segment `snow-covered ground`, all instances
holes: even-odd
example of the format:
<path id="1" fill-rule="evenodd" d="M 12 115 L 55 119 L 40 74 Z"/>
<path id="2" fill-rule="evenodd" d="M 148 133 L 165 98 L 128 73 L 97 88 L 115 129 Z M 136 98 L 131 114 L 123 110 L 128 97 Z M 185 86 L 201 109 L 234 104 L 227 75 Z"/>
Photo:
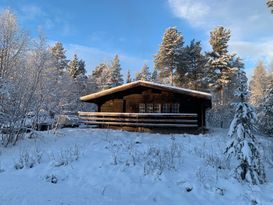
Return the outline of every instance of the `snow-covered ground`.
<path id="1" fill-rule="evenodd" d="M 228 204 L 273 204 L 273 169 L 268 162 L 273 159 L 268 150 L 265 154 L 268 158 L 263 160 L 266 166 L 267 183 L 263 185 L 253 186 L 246 184 L 241 184 L 234 179 L 230 170 L 230 161 L 223 158 L 223 152 L 227 141 L 226 130 L 214 130 L 204 135 L 168 135 L 141 133 L 134 133 L 101 129 L 79 128 L 75 129 L 61 129 L 55 135 L 51 132 L 40 132 L 36 138 L 20 140 L 16 146 L 6 148 L 0 147 L 0 205 L 38 205 L 42 204 L 63 205 L 83 205 L 116 204 L 120 205 L 137 204 L 160 204 L 164 205 L 181 204 L 185 205 Z M 271 140 L 260 137 L 263 146 L 268 148 Z"/>

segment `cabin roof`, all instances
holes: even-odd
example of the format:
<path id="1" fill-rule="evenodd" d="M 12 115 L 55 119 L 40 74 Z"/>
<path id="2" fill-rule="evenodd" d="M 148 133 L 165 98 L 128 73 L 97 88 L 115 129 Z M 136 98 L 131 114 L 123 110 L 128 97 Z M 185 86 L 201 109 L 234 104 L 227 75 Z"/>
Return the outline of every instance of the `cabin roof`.
<path id="1" fill-rule="evenodd" d="M 140 86 L 156 89 L 167 91 L 180 94 L 183 94 L 199 98 L 202 98 L 210 100 L 211 98 L 211 94 L 204 92 L 188 89 L 173 86 L 165 85 L 146 81 L 138 80 L 140 81 L 136 81 L 129 83 L 125 84 L 115 87 L 101 91 L 87 95 L 81 97 L 80 100 L 83 101 L 91 101 L 101 97 L 105 96 L 122 91 Z"/>

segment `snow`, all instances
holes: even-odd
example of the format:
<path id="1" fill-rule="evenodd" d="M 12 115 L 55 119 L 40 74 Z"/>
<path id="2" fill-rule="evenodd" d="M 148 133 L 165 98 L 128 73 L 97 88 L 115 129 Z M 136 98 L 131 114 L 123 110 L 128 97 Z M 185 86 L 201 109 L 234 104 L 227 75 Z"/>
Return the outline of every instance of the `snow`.
<path id="1" fill-rule="evenodd" d="M 103 96 L 115 93 L 116 92 L 118 92 L 122 90 L 125 90 L 132 87 L 141 85 L 142 86 L 151 86 L 159 88 L 164 89 L 170 90 L 174 92 L 183 93 L 191 95 L 197 95 L 206 98 L 210 99 L 211 98 L 211 94 L 209 93 L 183 88 L 178 87 L 169 85 L 161 84 L 153 82 L 139 80 L 129 83 L 125 84 L 115 87 L 105 90 L 100 91 L 96 93 L 94 93 L 87 95 L 81 97 L 80 99 L 83 101 L 87 101 Z"/>
<path id="2" fill-rule="evenodd" d="M 99 204 L 103 205 L 114 204 L 160 204 L 164 205 L 183 204 L 197 205 L 202 204 L 219 204 L 223 205 L 230 204 L 250 204 L 255 201 L 259 204 L 273 204 L 273 176 L 272 168 L 266 163 L 267 179 L 267 184 L 254 186 L 247 184 L 242 184 L 232 177 L 229 162 L 223 154 L 227 140 L 227 130 L 215 129 L 204 135 L 174 134 L 170 135 L 164 134 L 134 133 L 102 129 L 80 128 L 59 129 L 55 134 L 51 132 L 37 132 L 36 138 L 28 138 L 19 141 L 17 145 L 6 148 L 0 146 L 0 205 L 37 204 L 37 205 L 50 204 L 57 204 L 72 205 L 77 204 L 86 205 Z M 273 139 L 259 137 L 260 144 L 268 146 Z M 24 167 L 16 170 L 14 166 L 20 164 L 20 159 Z M 157 172 L 161 170 L 161 175 Z"/>

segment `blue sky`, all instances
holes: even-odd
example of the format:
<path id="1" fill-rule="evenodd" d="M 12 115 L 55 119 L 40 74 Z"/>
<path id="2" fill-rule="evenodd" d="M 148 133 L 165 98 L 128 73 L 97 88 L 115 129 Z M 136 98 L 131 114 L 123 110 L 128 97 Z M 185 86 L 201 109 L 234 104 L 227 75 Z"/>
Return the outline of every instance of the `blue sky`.
<path id="1" fill-rule="evenodd" d="M 201 41 L 205 51 L 210 50 L 209 42 L 209 33 L 214 26 L 222 25 L 232 30 L 232 37 L 230 43 L 230 51 L 238 53 L 240 57 L 244 59 L 249 76 L 251 71 L 259 59 L 269 62 L 273 55 L 273 16 L 266 7 L 265 0 L 164 0 L 82 0 L 75 1 L 65 0 L 49 0 L 45 1 L 37 0 L 0 0 L 0 9 L 9 8 L 13 10 L 17 15 L 21 26 L 30 32 L 31 35 L 34 39 L 38 30 L 42 29 L 51 44 L 56 41 L 62 42 L 67 52 L 67 56 L 70 57 L 76 52 L 80 58 L 86 61 L 87 69 L 89 73 L 98 63 L 111 61 L 115 54 L 119 54 L 124 74 L 129 68 L 133 73 L 141 68 L 144 63 L 148 64 L 152 69 L 153 65 L 153 57 L 159 48 L 164 30 L 168 27 L 175 26 L 183 33 L 186 44 L 193 38 Z"/>

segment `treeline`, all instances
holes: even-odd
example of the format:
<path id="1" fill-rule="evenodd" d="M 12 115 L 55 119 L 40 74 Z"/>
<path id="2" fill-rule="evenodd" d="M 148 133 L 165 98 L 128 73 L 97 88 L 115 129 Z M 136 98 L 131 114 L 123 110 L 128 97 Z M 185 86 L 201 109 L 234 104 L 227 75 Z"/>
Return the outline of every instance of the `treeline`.
<path id="1" fill-rule="evenodd" d="M 156 81 L 162 83 L 173 84 L 181 87 L 210 92 L 212 93 L 213 107 L 209 112 L 207 120 L 210 126 L 217 127 L 229 127 L 235 111 L 233 104 L 238 101 L 236 95 L 242 79 L 242 75 L 239 75 L 239 71 L 244 69 L 244 65 L 241 59 L 237 54 L 229 52 L 228 45 L 231 35 L 230 30 L 220 26 L 213 29 L 210 33 L 210 38 L 209 42 L 211 46 L 212 50 L 207 52 L 202 52 L 201 42 L 192 40 L 189 45 L 184 46 L 183 35 L 175 28 L 168 28 L 165 32 L 159 50 L 154 59 L 155 65 L 155 70 L 158 74 Z M 268 135 L 273 136 L 273 89 L 272 85 L 273 73 L 273 65 L 267 69 L 261 61 L 256 67 L 249 85 L 246 84 L 248 92 L 246 99 L 255 109 L 258 115 L 258 122 L 256 126 L 256 131 L 261 131 Z"/>
<path id="2" fill-rule="evenodd" d="M 137 80 L 143 80 L 167 84 L 203 91 L 211 92 L 213 96 L 213 107 L 208 116 L 208 121 L 211 126 L 222 127 L 228 127 L 234 114 L 232 103 L 236 101 L 235 93 L 240 84 L 238 71 L 244 69 L 243 61 L 235 54 L 231 54 L 228 49 L 228 43 L 231 36 L 231 31 L 223 27 L 218 27 L 211 31 L 209 40 L 212 50 L 204 53 L 200 41 L 192 40 L 189 45 L 185 45 L 182 33 L 173 27 L 166 29 L 159 49 L 154 58 L 154 68 L 151 72 L 149 67 L 144 64 L 140 71 L 133 78 L 129 69 L 127 76 L 123 77 L 119 58 L 116 54 L 111 62 L 98 64 L 89 76 L 87 76 L 85 62 L 75 54 L 72 59 L 67 59 L 65 49 L 60 41 L 50 47 L 42 35 L 38 40 L 31 40 L 30 36 L 18 25 L 16 17 L 10 10 L 4 10 L 0 15 L 0 122 L 1 128 L 8 127 L 15 131 L 6 136 L 2 141 L 5 145 L 16 142 L 21 133 L 20 129 L 24 127 L 27 120 L 26 116 L 30 113 L 35 116 L 34 120 L 38 122 L 42 120 L 41 115 L 45 113 L 50 117 L 67 112 L 76 112 L 80 110 L 89 110 L 88 105 L 80 102 L 79 97 L 86 94 L 117 86 Z M 262 128 L 269 127 L 267 133 L 272 133 L 272 107 L 270 103 L 272 103 L 272 75 L 266 73 L 266 81 L 259 77 L 252 80 L 250 102 L 258 108 L 261 124 Z M 265 84 L 261 86 L 256 83 L 259 79 Z M 263 73 L 259 71 L 257 75 Z"/>
<path id="3" fill-rule="evenodd" d="M 231 106 L 235 99 L 234 94 L 235 90 L 239 87 L 238 74 L 238 70 L 244 68 L 244 64 L 238 55 L 229 53 L 228 45 L 231 35 L 231 31 L 221 26 L 214 29 L 210 32 L 210 38 L 209 42 L 211 46 L 212 50 L 208 52 L 202 52 L 201 41 L 192 40 L 189 45 L 185 45 L 182 33 L 175 28 L 168 28 L 165 32 L 159 50 L 154 59 L 155 64 L 155 68 L 158 73 L 158 77 L 157 81 L 186 88 L 210 92 L 213 94 L 213 109 L 209 112 L 208 121 L 211 126 L 222 127 L 228 127 L 234 114 L 234 110 Z"/>

